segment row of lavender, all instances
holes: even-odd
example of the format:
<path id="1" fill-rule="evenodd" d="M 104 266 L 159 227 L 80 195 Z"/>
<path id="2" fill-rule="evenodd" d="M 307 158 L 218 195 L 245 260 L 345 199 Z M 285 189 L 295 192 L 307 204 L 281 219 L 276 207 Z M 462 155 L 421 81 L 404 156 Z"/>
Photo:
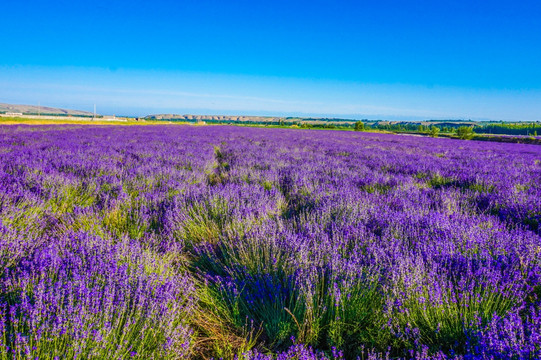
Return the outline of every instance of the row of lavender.
<path id="1" fill-rule="evenodd" d="M 541 147 L 525 145 L 487 143 L 342 132 L 216 127 L 151 126 L 145 127 L 40 127 L 4 126 L 0 130 L 0 358 L 206 358 L 271 359 L 273 352 L 279 359 L 370 358 L 536 358 L 541 356 L 541 263 Z"/>

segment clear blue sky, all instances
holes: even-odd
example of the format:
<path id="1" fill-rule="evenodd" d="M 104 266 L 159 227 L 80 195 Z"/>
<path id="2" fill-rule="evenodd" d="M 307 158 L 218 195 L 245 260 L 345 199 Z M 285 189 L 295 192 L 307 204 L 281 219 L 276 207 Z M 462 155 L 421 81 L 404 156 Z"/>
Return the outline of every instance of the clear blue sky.
<path id="1" fill-rule="evenodd" d="M 541 121 L 541 1 L 362 1 L 160 1 L 35 1 L 3 0 L 0 26 L 0 102 L 50 105 L 90 110 L 97 102 L 98 112 L 141 115 L 155 112 L 271 114 L 404 118 L 479 118 Z"/>

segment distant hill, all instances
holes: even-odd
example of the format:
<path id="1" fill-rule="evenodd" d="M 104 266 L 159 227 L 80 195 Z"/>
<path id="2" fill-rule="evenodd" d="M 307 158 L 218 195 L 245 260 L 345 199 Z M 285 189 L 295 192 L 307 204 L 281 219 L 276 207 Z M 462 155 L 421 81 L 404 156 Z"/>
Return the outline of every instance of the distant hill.
<path id="1" fill-rule="evenodd" d="M 224 121 L 244 121 L 248 122 L 259 121 L 270 121 L 268 122 L 277 121 L 284 119 L 279 117 L 253 116 L 239 116 L 217 115 L 191 115 L 169 114 L 155 114 L 144 117 L 147 119 L 152 120 L 190 120 L 203 121 L 207 120 Z"/>
<path id="2" fill-rule="evenodd" d="M 12 104 L 0 103 L 0 114 L 5 113 L 19 113 L 32 115 L 40 113 L 42 115 L 62 115 L 85 116 L 92 116 L 93 113 L 85 111 L 66 109 L 56 108 L 43 106 L 39 107 L 35 105 L 24 105 Z"/>
<path id="3" fill-rule="evenodd" d="M 260 116 L 232 115 L 209 115 L 165 114 L 155 114 L 146 116 L 145 119 L 150 120 L 176 120 L 192 122 L 198 121 L 207 122 L 216 122 L 221 123 L 225 122 L 244 123 L 275 124 L 293 124 L 302 123 L 323 124 L 336 123 L 334 124 L 347 123 L 352 123 L 356 121 L 351 119 L 323 118 L 284 117 Z"/>

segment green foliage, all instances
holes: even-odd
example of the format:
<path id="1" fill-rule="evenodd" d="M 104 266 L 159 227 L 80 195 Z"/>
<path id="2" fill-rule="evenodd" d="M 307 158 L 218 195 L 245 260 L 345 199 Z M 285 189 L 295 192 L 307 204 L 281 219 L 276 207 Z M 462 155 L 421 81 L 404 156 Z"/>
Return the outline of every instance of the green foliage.
<path id="1" fill-rule="evenodd" d="M 474 136 L 474 132 L 472 128 L 473 127 L 465 126 L 461 126 L 456 129 L 456 135 L 461 139 L 465 140 L 469 140 L 473 138 Z"/>
<path id="2" fill-rule="evenodd" d="M 445 177 L 437 173 L 436 173 L 428 180 L 427 184 L 431 187 L 436 188 L 440 188 L 452 185 L 455 182 L 453 178 Z"/>
<path id="3" fill-rule="evenodd" d="M 347 127 L 339 126 L 335 125 L 331 123 L 317 123 L 303 122 L 299 123 L 293 124 L 303 129 L 342 129 Z"/>
<path id="4" fill-rule="evenodd" d="M 534 134 L 536 137 L 537 132 L 541 130 L 541 125 L 539 122 L 533 123 L 534 122 L 528 123 L 521 122 L 519 123 L 493 123 L 482 126 L 475 129 L 476 133 L 502 134 L 513 135 L 525 135 Z"/>
<path id="5" fill-rule="evenodd" d="M 268 180 L 264 180 L 262 183 L 263 188 L 268 191 L 269 191 L 273 188 L 273 184 L 272 182 Z"/>
<path id="6" fill-rule="evenodd" d="M 390 342 L 389 334 L 382 330 L 384 318 L 383 313 L 384 302 L 380 292 L 380 288 L 374 275 L 369 275 L 366 282 L 356 281 L 351 283 L 333 284 L 334 289 L 327 294 L 321 294 L 322 299 L 326 302 L 321 314 L 320 327 L 318 337 L 326 339 L 327 345 L 340 348 L 351 357 L 361 355 L 358 348 L 366 345 L 377 347 Z M 311 342 L 315 345 L 323 345 Z"/>
<path id="7" fill-rule="evenodd" d="M 356 123 L 355 121 L 354 130 L 357 131 L 364 131 L 365 129 L 365 124 L 361 121 L 357 121 Z"/>
<path id="8" fill-rule="evenodd" d="M 89 184 L 83 184 L 59 186 L 57 188 L 49 199 L 49 204 L 53 212 L 58 213 L 72 212 L 75 206 L 80 207 L 89 207 L 93 205 L 96 199 L 96 185 L 91 183 Z"/>
<path id="9" fill-rule="evenodd" d="M 241 324 L 237 318 L 238 312 L 235 304 L 233 312 L 222 296 L 213 288 L 208 286 L 203 283 L 200 283 L 197 291 L 198 307 L 195 312 L 192 322 L 195 330 L 196 343 L 195 352 L 202 358 L 207 358 L 211 356 L 214 358 L 231 359 L 238 356 L 254 347 L 261 334 L 260 329 L 255 329 L 248 323 Z"/>
<path id="10" fill-rule="evenodd" d="M 226 224 L 228 211 L 228 205 L 224 202 L 217 198 L 207 202 L 196 203 L 186 208 L 184 216 L 180 218 L 178 229 L 174 232 L 175 238 L 185 241 L 188 246 L 192 246 L 202 242 L 215 243 L 218 241 L 220 235 Z"/>
<path id="11" fill-rule="evenodd" d="M 126 201 L 119 204 L 109 211 L 104 214 L 102 222 L 104 228 L 108 230 L 111 234 L 117 238 L 127 235 L 131 238 L 136 239 L 141 239 L 146 233 L 149 228 L 150 224 L 144 220 L 143 205 L 136 201 Z"/>
<path id="12" fill-rule="evenodd" d="M 441 130 L 437 127 L 433 125 L 432 125 L 429 132 L 431 137 L 438 137 L 438 135 L 440 131 Z"/>
<path id="13" fill-rule="evenodd" d="M 360 188 L 364 191 L 371 194 L 374 193 L 384 194 L 389 192 L 392 188 L 391 186 L 383 184 L 376 183 L 374 184 L 369 184 L 361 186 Z"/>
<path id="14" fill-rule="evenodd" d="M 203 274 L 214 274 L 232 281 L 207 282 L 208 302 L 222 305 L 211 307 L 224 314 L 216 316 L 215 324 L 220 319 L 226 319 L 229 324 L 222 336 L 230 336 L 235 339 L 236 334 L 260 334 L 258 342 L 275 351 L 291 346 L 291 336 L 301 343 L 328 350 L 333 346 L 341 347 L 352 358 L 360 354 L 362 346 L 378 347 L 383 344 L 382 351 L 392 340 L 390 334 L 383 326 L 385 319 L 383 315 L 384 299 L 381 292 L 379 276 L 370 269 L 365 269 L 362 275 L 356 274 L 350 278 L 339 278 L 330 267 L 310 274 L 309 278 L 297 279 L 298 268 L 293 266 L 295 255 L 280 246 L 280 239 L 237 237 L 233 240 L 222 237 L 222 241 L 194 257 L 191 267 L 195 272 Z M 231 348 L 221 339 L 213 354 L 227 357 L 241 349 L 246 349 L 247 345 L 231 340 L 238 345 Z M 248 324 L 246 319 L 254 320 Z"/>
<path id="15" fill-rule="evenodd" d="M 422 285 L 417 289 L 404 289 L 405 298 L 401 299 L 401 308 L 389 315 L 393 320 L 399 331 L 407 331 L 407 329 L 418 329 L 418 333 L 406 341 L 406 347 L 412 346 L 415 341 L 419 341 L 435 350 L 462 352 L 466 348 L 468 340 L 467 329 L 474 329 L 479 323 L 484 324 L 495 314 L 500 316 L 504 314 L 514 305 L 515 299 L 504 292 L 472 285 L 471 293 L 466 292 L 451 280 L 447 281 L 444 276 L 441 280 L 441 289 L 445 289 L 437 300 L 428 300 L 434 297 L 433 291 Z"/>

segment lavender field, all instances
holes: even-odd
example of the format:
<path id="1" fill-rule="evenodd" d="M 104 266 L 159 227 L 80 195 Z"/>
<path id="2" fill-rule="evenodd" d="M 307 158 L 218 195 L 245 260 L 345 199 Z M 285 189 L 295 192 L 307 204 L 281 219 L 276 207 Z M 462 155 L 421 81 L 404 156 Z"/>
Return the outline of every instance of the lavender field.
<path id="1" fill-rule="evenodd" d="M 541 359 L 541 146 L 412 137 L 370 133 L 226 127 L 154 126 L 115 127 L 56 126 L 0 126 L 0 359 L 300 359 Z"/>

